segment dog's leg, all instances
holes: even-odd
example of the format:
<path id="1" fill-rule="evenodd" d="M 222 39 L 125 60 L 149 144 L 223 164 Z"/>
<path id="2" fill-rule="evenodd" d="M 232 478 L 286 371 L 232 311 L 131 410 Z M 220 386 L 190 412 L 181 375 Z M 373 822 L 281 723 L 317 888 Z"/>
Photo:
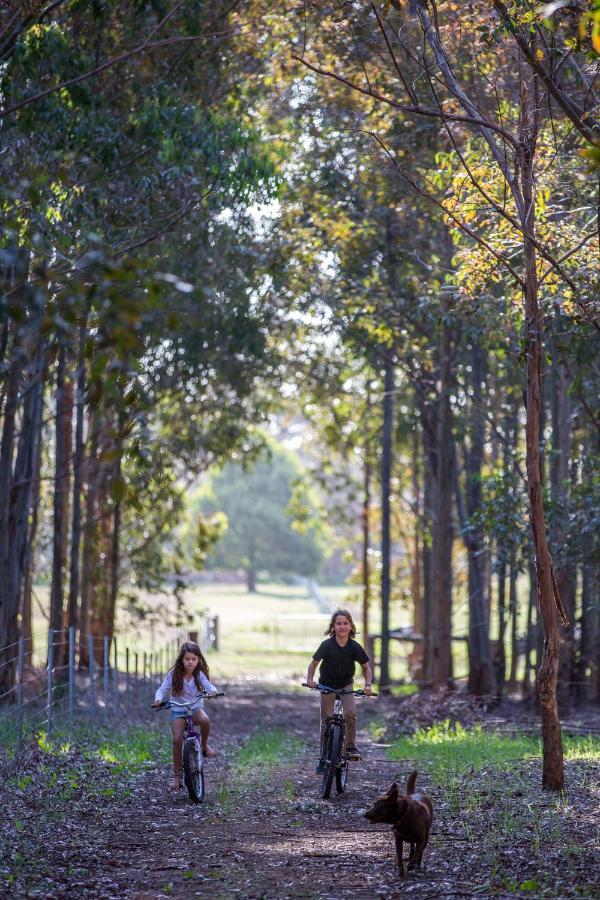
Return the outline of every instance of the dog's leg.
<path id="1" fill-rule="evenodd" d="M 407 869 L 410 870 L 414 867 L 415 853 L 415 847 L 418 846 L 414 843 L 410 843 L 409 847 L 410 847 L 409 857 L 407 865 Z"/>
<path id="2" fill-rule="evenodd" d="M 403 841 L 401 837 L 395 832 L 396 854 L 396 859 L 399 873 L 402 877 L 404 875 L 403 856 Z"/>
<path id="3" fill-rule="evenodd" d="M 429 837 L 429 834 L 427 834 L 424 839 L 417 844 L 412 864 L 410 864 L 410 867 L 419 868 L 420 870 L 421 866 L 423 852 L 427 845 Z"/>

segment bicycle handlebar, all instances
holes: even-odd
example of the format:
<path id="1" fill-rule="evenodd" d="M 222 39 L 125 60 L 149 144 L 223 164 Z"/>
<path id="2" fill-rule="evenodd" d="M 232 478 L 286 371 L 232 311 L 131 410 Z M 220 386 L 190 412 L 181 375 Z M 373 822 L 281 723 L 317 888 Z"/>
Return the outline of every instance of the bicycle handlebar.
<path id="1" fill-rule="evenodd" d="M 198 700 L 201 699 L 209 699 L 217 697 L 225 696 L 224 692 L 220 691 L 210 693 L 204 692 L 199 693 L 196 697 L 189 701 L 179 701 L 174 698 L 170 698 L 159 705 L 161 706 L 155 706 L 152 704 L 151 708 L 153 708 L 157 711 L 162 709 L 166 709 L 172 706 L 185 707 L 190 706 Z"/>
<path id="2" fill-rule="evenodd" d="M 375 698 L 379 696 L 377 693 L 372 693 L 368 695 L 364 693 L 364 689 L 348 690 L 330 688 L 322 685 L 317 684 L 314 688 L 309 686 L 306 682 L 302 682 L 302 686 L 307 687 L 312 690 L 315 690 L 324 694 L 332 693 L 336 694 L 345 695 L 353 694 L 355 696 L 359 696 Z"/>

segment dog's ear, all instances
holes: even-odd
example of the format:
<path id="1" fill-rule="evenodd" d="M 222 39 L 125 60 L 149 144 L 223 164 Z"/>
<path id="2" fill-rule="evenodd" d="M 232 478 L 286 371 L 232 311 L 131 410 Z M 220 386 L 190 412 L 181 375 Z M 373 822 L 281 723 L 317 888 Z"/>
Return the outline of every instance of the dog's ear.
<path id="1" fill-rule="evenodd" d="M 398 795 L 398 786 L 396 782 L 394 782 L 389 789 L 388 792 L 387 796 L 390 798 L 395 799 Z"/>

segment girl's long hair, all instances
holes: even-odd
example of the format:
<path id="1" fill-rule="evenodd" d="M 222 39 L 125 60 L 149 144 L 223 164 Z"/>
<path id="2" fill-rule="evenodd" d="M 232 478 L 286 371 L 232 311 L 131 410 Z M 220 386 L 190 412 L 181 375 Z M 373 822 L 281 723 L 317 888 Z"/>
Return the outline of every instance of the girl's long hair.
<path id="1" fill-rule="evenodd" d="M 324 634 L 329 636 L 333 636 L 335 632 L 335 620 L 339 615 L 346 617 L 350 623 L 350 638 L 355 638 L 357 632 L 356 627 L 351 614 L 347 609 L 339 608 L 333 612 L 328 626 Z"/>
<path id="2" fill-rule="evenodd" d="M 207 663 L 197 643 L 188 640 L 181 647 L 172 672 L 172 692 L 173 696 L 177 696 L 183 693 L 183 687 L 184 671 L 183 658 L 186 653 L 191 653 L 197 656 L 199 660 L 197 665 L 193 673 L 193 677 L 198 691 L 202 690 L 199 680 L 199 676 L 202 671 L 209 679 L 209 671 Z"/>

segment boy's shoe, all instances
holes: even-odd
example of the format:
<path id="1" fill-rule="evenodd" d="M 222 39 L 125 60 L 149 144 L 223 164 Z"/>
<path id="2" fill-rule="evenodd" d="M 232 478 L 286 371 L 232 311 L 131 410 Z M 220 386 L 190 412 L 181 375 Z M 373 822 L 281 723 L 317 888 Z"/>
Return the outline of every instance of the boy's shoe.
<path id="1" fill-rule="evenodd" d="M 347 758 L 355 760 L 360 760 L 361 758 L 360 754 L 357 748 L 354 744 L 349 744 L 346 748 L 346 754 Z"/>
<path id="2" fill-rule="evenodd" d="M 319 761 L 315 770 L 316 774 L 324 774 L 326 770 L 326 765 L 324 760 L 319 760 Z"/>

